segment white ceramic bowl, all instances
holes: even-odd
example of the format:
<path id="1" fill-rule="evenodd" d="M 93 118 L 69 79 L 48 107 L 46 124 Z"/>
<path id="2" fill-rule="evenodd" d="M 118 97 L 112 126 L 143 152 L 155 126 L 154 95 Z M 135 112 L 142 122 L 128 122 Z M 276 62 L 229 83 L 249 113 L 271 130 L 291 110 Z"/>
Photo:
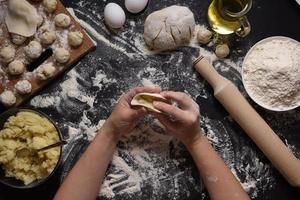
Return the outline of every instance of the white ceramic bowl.
<path id="1" fill-rule="evenodd" d="M 264 108 L 273 111 L 287 111 L 292 110 L 300 106 L 300 100 L 297 104 L 293 106 L 287 107 L 285 109 L 277 108 L 272 107 L 260 101 L 255 96 L 248 87 L 244 80 L 244 73 L 245 63 L 252 52 L 257 46 L 270 41 L 278 39 L 279 40 L 286 40 L 297 43 L 300 47 L 300 43 L 297 41 L 291 38 L 282 36 L 273 36 L 264 39 L 256 43 L 247 53 L 243 61 L 242 66 L 242 79 L 244 87 L 246 91 L 252 100 L 259 105 Z"/>

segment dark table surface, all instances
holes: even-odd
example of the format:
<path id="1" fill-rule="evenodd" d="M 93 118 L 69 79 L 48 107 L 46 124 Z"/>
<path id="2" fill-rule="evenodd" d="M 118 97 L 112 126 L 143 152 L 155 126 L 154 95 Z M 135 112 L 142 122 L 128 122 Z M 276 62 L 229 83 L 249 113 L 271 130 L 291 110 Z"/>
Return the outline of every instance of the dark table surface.
<path id="1" fill-rule="evenodd" d="M 97 41 L 98 48 L 80 61 L 74 68 L 81 78 L 80 86 L 88 94 L 92 94 L 98 98 L 92 106 L 66 99 L 60 103 L 59 109 L 55 107 L 37 108 L 51 116 L 58 124 L 63 134 L 68 137 L 67 125 L 71 123 L 75 126 L 85 111 L 92 124 L 97 124 L 98 119 L 105 119 L 109 114 L 113 105 L 112 99 L 116 100 L 121 93 L 133 87 L 141 85 L 141 79 L 135 76 L 143 68 L 145 63 L 165 74 L 168 78 L 167 82 L 164 77 L 155 77 L 154 82 L 165 89 L 183 91 L 188 91 L 200 106 L 202 117 L 202 126 L 204 130 L 208 130 L 204 119 L 210 119 L 214 130 L 224 130 L 228 135 L 221 133 L 216 136 L 223 142 L 231 146 L 234 158 L 233 167 L 241 181 L 245 178 L 241 169 L 235 166 L 242 166 L 246 163 L 253 163 L 254 157 L 260 160 L 263 164 L 268 165 L 268 161 L 238 126 L 227 118 L 228 114 L 214 98 L 210 87 L 198 76 L 193 79 L 186 78 L 181 72 L 185 72 L 189 75 L 195 74 L 191 67 L 190 54 L 195 54 L 196 48 L 183 48 L 177 51 L 160 55 L 153 55 L 144 57 L 137 54 L 135 59 L 130 58 L 107 45 L 101 41 Z M 300 6 L 293 0 L 255 0 L 249 17 L 252 27 L 252 32 L 247 38 L 233 42 L 232 49 L 239 49 L 239 51 L 233 51 L 230 58 L 235 62 L 243 57 L 252 45 L 263 38 L 280 35 L 290 37 L 300 41 Z M 85 136 L 74 142 L 72 153 L 60 167 L 54 176 L 45 184 L 37 188 L 29 190 L 16 190 L 0 185 L 0 200 L 25 199 L 52 199 L 59 186 L 62 179 L 67 173 L 89 143 Z M 257 106 L 250 100 L 257 111 L 262 115 L 283 141 L 291 146 L 294 154 L 300 159 L 300 108 L 290 112 L 278 113 L 267 111 Z M 251 189 L 249 192 L 253 199 L 261 199 L 284 200 L 300 199 L 300 192 L 288 184 L 274 168 L 270 167 L 265 169 L 269 177 L 262 176 L 261 172 L 252 171 L 249 175 L 257 180 L 256 196 Z M 127 13 L 128 18 L 136 23 L 135 32 L 143 33 L 143 22 L 148 14 L 155 10 L 174 4 L 186 5 L 194 12 L 197 22 L 201 24 L 207 24 L 206 15 L 206 10 L 209 4 L 210 0 L 180 0 L 174 1 L 170 0 L 158 1 L 151 0 L 145 12 L 137 15 L 131 15 Z M 99 23 L 103 25 L 103 17 L 98 18 L 96 14 L 102 15 L 105 4 L 111 1 L 93 0 L 86 1 L 74 0 L 62 1 L 68 7 L 72 7 L 80 18 L 93 25 L 95 29 L 109 40 L 119 43 L 118 36 L 113 37 L 96 24 L 92 23 L 97 18 Z M 113 199 L 208 199 L 206 192 L 192 189 L 190 184 L 190 195 L 180 194 L 176 197 L 166 194 L 171 191 L 166 190 L 160 197 L 152 195 L 151 183 L 147 183 L 141 193 L 132 196 L 118 195 Z M 89 82 L 97 70 L 103 70 L 110 78 L 115 78 L 119 82 L 100 89 L 92 86 Z M 244 92 L 239 72 L 229 66 L 229 71 L 219 71 L 225 76 L 236 84 Z M 51 94 L 55 96 L 60 89 L 60 84 L 67 80 L 67 76 L 62 76 L 54 83 L 50 85 L 38 95 Z M 129 34 L 121 39 L 131 45 L 123 45 L 130 52 L 135 53 L 132 47 L 132 39 Z M 222 151 L 222 145 L 214 144 L 217 150 L 225 161 L 229 162 L 227 154 Z M 245 149 L 248 151 L 244 160 L 238 159 Z M 179 58 L 183 59 L 181 65 L 175 65 Z M 204 99 L 200 94 L 204 92 L 209 95 Z M 185 165 L 193 165 L 191 158 Z M 213 64 L 225 64 L 221 61 L 217 61 Z M 203 87 L 197 87 L 198 82 L 203 84 Z M 131 26 L 127 21 L 125 29 Z M 32 107 L 29 101 L 25 106 Z M 123 1 L 116 0 L 121 6 Z M 70 102 L 74 106 L 70 108 Z M 196 174 L 197 170 L 193 168 Z"/>

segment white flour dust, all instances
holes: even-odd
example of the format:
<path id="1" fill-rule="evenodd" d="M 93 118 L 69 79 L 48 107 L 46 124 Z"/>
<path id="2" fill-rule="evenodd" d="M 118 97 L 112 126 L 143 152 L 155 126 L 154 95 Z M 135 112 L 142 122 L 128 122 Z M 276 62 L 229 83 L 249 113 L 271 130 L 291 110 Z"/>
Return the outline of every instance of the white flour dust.
<path id="1" fill-rule="evenodd" d="M 140 195 L 145 186 L 151 186 L 153 192 L 153 196 L 159 196 L 165 193 L 172 195 L 174 197 L 180 193 L 180 191 L 188 193 L 188 188 L 184 186 L 180 187 L 178 182 L 183 182 L 182 177 L 188 178 L 188 184 L 194 186 L 196 190 L 201 191 L 201 185 L 197 184 L 195 179 L 190 176 L 191 169 L 188 167 L 182 171 L 177 168 L 183 163 L 187 161 L 185 157 L 170 158 L 171 152 L 169 147 L 172 143 L 177 150 L 182 149 L 178 144 L 171 136 L 167 135 L 163 132 L 163 127 L 156 121 L 155 121 L 149 125 L 141 125 L 133 131 L 133 132 L 128 138 L 122 138 L 120 147 L 115 154 L 112 161 L 112 167 L 109 174 L 106 177 L 100 192 L 100 196 L 104 196 L 109 198 L 113 198 L 118 195 L 125 194 L 127 195 L 134 194 Z M 169 188 L 165 188 L 165 182 L 169 182 Z M 171 173 L 173 177 L 168 177 L 166 173 Z M 128 159 L 123 160 L 123 156 Z"/>
<path id="2" fill-rule="evenodd" d="M 95 86 L 99 88 L 100 90 L 106 85 L 109 83 L 112 84 L 110 83 L 115 83 L 118 81 L 115 79 L 108 78 L 106 74 L 102 71 L 97 71 L 96 75 L 93 79 L 92 77 L 93 85 L 94 86 Z"/>
<path id="3" fill-rule="evenodd" d="M 35 107 L 44 108 L 45 108 L 59 104 L 60 100 L 60 97 L 51 96 L 47 95 L 41 95 L 34 97 L 31 101 L 31 105 Z"/>
<path id="4" fill-rule="evenodd" d="M 40 95 L 31 100 L 31 105 L 40 108 L 52 109 L 63 115 L 70 113 L 77 117 L 71 122 L 64 122 L 69 134 L 69 144 L 63 160 L 72 155 L 71 151 L 84 134 L 90 142 L 105 121 L 103 116 L 94 117 L 100 113 L 109 113 L 118 99 L 117 95 L 108 99 L 101 93 L 114 83 L 120 91 L 125 91 L 138 84 L 146 86 L 159 86 L 168 90 L 170 81 L 175 79 L 185 85 L 184 91 L 194 99 L 198 97 L 208 100 L 212 96 L 205 88 L 205 82 L 199 80 L 195 71 L 187 72 L 181 68 L 183 62 L 186 62 L 184 52 L 166 53 L 166 60 L 163 64 L 172 64 L 176 71 L 174 75 L 170 74 L 161 65 L 156 63 L 155 54 L 149 51 L 145 45 L 141 34 L 135 31 L 137 24 L 132 20 L 128 28 L 118 35 L 108 39 L 107 35 L 109 32 L 100 20 L 101 16 L 95 14 L 86 16 L 90 19 L 89 23 L 77 18 L 80 23 L 93 38 L 97 40 L 98 46 L 105 45 L 125 56 L 129 59 L 135 58 L 136 62 L 145 63 L 143 68 L 134 74 L 140 83 L 124 82 L 129 85 L 118 84 L 118 79 L 98 68 L 98 60 L 92 60 L 88 67 L 92 69 L 92 74 L 85 77 L 75 69 L 71 70 L 63 81 L 55 88 L 53 92 Z M 202 187 L 198 179 L 198 174 L 193 174 L 196 170 L 188 158 L 188 154 L 181 144 L 165 133 L 157 121 L 147 121 L 139 126 L 130 136 L 122 139 L 118 148 L 114 155 L 113 160 L 101 189 L 98 195 L 112 199 L 120 195 L 133 195 L 137 198 L 142 198 L 143 188 L 150 188 L 149 192 L 155 200 L 164 197 L 171 199 L 187 199 L 191 194 L 191 188 L 201 195 Z M 202 117 L 201 123 L 210 141 L 253 199 L 257 196 L 259 190 L 265 192 L 273 185 L 274 179 L 271 167 L 263 163 L 253 149 L 244 144 L 237 144 L 238 148 L 232 144 L 232 134 L 227 132 L 225 125 L 229 119 L 215 120 L 208 117 Z M 189 47 L 197 50 L 214 64 L 217 70 L 225 73 L 232 70 L 240 80 L 240 68 L 241 60 L 234 62 L 228 59 L 219 61 L 213 52 L 199 46 L 197 41 L 193 39 Z M 253 162 L 246 164 L 242 161 L 248 155 L 252 156 Z M 77 9 L 75 13 L 87 15 L 88 12 Z M 83 5 L 89 2 L 80 1 L 78 5 Z M 67 9 L 76 17 L 73 9 Z M 91 90 L 92 87 L 97 87 L 97 91 Z M 127 36 L 132 36 L 129 42 Z"/>

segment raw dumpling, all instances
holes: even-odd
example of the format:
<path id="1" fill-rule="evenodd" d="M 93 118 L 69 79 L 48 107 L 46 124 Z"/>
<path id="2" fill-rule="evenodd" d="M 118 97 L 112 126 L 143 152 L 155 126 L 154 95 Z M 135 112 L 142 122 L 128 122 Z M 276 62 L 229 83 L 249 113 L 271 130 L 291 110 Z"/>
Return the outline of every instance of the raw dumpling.
<path id="1" fill-rule="evenodd" d="M 14 44 L 18 45 L 22 45 L 26 40 L 27 38 L 23 36 L 16 34 L 12 33 L 11 36 L 11 40 Z"/>
<path id="2" fill-rule="evenodd" d="M 43 16 L 39 15 L 38 16 L 38 22 L 37 26 L 39 27 L 43 24 L 44 20 Z"/>
<path id="3" fill-rule="evenodd" d="M 61 28 L 65 28 L 69 27 L 71 22 L 71 18 L 68 15 L 61 13 L 57 15 L 56 15 L 54 19 L 55 23 L 56 26 Z"/>
<path id="4" fill-rule="evenodd" d="M 221 45 L 217 45 L 215 52 L 215 53 L 217 57 L 222 59 L 228 56 L 230 52 L 230 50 L 227 44 L 219 44 Z"/>
<path id="5" fill-rule="evenodd" d="M 193 14 L 188 7 L 178 6 L 174 5 L 152 13 L 146 19 L 144 27 L 144 38 L 147 45 L 152 49 L 161 51 L 168 50 L 172 50 L 184 45 L 188 43 L 193 36 L 194 31 L 195 27 L 195 20 Z"/>
<path id="6" fill-rule="evenodd" d="M 16 60 L 12 61 L 10 64 L 9 62 L 8 68 L 8 72 L 12 75 L 18 75 L 22 74 L 25 70 L 25 66 L 23 62 L 19 60 Z"/>
<path id="7" fill-rule="evenodd" d="M 41 80 L 46 80 L 54 76 L 56 70 L 52 63 L 46 63 L 48 64 L 44 64 L 39 67 L 36 72 L 37 77 Z"/>
<path id="8" fill-rule="evenodd" d="M 80 46 L 82 44 L 83 40 L 83 35 L 80 31 L 76 31 L 74 32 L 69 32 L 68 35 L 68 39 L 69 45 L 75 48 Z"/>
<path id="9" fill-rule="evenodd" d="M 24 48 L 25 52 L 25 53 L 29 58 L 34 59 L 38 58 L 41 55 L 42 51 L 42 47 L 40 43 L 36 41 L 32 41 Z"/>
<path id="10" fill-rule="evenodd" d="M 56 39 L 56 35 L 55 31 L 46 31 L 41 35 L 40 39 L 42 44 L 46 46 L 49 45 L 51 45 Z"/>
<path id="11" fill-rule="evenodd" d="M 11 46 L 7 46 L 3 47 L 0 51 L 0 59 L 2 62 L 7 64 L 8 63 L 9 63 L 14 60 L 15 54 L 15 49 Z"/>
<path id="12" fill-rule="evenodd" d="M 31 92 L 32 88 L 32 87 L 31 83 L 27 80 L 20 80 L 22 81 L 18 81 L 15 86 L 15 88 L 19 94 L 29 94 Z"/>
<path id="13" fill-rule="evenodd" d="M 57 4 L 57 0 L 43 0 L 43 4 L 45 8 L 45 9 L 48 13 L 52 13 L 56 10 Z"/>
<path id="14" fill-rule="evenodd" d="M 131 105 L 134 106 L 141 106 L 145 107 L 151 111 L 159 113 L 161 113 L 162 112 L 154 108 L 153 103 L 155 101 L 159 101 L 167 103 L 170 103 L 167 99 L 162 96 L 163 95 L 152 93 L 140 93 L 136 95 L 131 102 Z"/>
<path id="15" fill-rule="evenodd" d="M 5 18 L 5 20 L 8 30 L 10 33 L 14 33 L 25 37 L 29 37 L 33 36 L 36 32 L 39 21 L 39 16 L 35 7 L 25 0 L 9 0 L 8 3 L 8 13 Z"/>
<path id="16" fill-rule="evenodd" d="M 7 106 L 11 106 L 15 104 L 16 102 L 16 98 L 13 92 L 9 90 L 7 90 L 3 92 L 0 96 L 0 100 L 3 105 Z"/>
<path id="17" fill-rule="evenodd" d="M 58 63 L 64 64 L 64 63 L 68 62 L 69 58 L 70 58 L 70 54 L 69 51 L 63 48 L 58 48 L 56 49 L 55 49 L 54 53 L 54 57 Z"/>
<path id="18" fill-rule="evenodd" d="M 212 39 L 213 33 L 207 29 L 203 26 L 201 26 L 198 31 L 197 34 L 197 39 L 200 44 L 208 44 Z"/>

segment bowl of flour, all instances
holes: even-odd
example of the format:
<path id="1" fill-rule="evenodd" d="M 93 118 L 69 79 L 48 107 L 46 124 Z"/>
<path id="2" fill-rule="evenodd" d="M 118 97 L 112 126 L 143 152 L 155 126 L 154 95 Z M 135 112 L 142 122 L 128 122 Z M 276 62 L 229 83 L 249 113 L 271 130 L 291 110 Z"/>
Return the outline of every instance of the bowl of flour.
<path id="1" fill-rule="evenodd" d="M 257 43 L 250 49 L 245 58 L 242 65 L 242 77 L 244 86 L 248 94 L 252 99 L 255 102 L 263 108 L 274 111 L 286 111 L 294 109 L 300 106 L 300 43 L 293 39 L 281 36 L 274 36 L 262 40 Z"/>

